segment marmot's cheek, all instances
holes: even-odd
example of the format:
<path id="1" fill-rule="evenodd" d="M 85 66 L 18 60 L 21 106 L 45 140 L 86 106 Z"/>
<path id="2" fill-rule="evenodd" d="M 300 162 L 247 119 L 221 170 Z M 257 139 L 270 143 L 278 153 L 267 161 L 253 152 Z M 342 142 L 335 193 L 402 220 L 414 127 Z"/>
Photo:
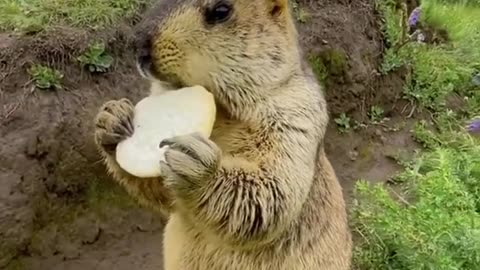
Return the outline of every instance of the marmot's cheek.
<path id="1" fill-rule="evenodd" d="M 189 52 L 179 68 L 181 69 L 181 78 L 186 81 L 188 85 L 201 85 L 209 89 L 212 85 L 211 73 L 217 73 L 216 65 L 213 60 L 208 57 L 201 54 L 201 53 L 197 51 L 195 52 Z"/>

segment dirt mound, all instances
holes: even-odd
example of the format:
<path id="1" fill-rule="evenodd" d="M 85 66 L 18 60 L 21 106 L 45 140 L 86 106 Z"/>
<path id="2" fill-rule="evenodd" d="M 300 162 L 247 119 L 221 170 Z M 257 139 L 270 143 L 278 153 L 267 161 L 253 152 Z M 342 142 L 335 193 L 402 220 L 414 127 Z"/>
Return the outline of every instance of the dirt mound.
<path id="1" fill-rule="evenodd" d="M 105 181 L 104 169 L 100 163 L 92 141 L 92 120 L 100 105 L 109 99 L 129 96 L 135 100 L 145 93 L 145 85 L 134 72 L 133 60 L 128 51 L 128 46 L 124 46 L 125 36 L 121 32 L 109 33 L 101 36 L 110 46 L 117 59 L 112 71 L 104 75 L 93 76 L 83 71 L 79 64 L 73 58 L 87 46 L 89 40 L 95 40 L 99 37 L 73 29 L 58 29 L 53 32 L 32 37 L 21 37 L 9 36 L 3 39 L 0 60 L 2 67 L 0 75 L 0 122 L 1 126 L 0 135 L 0 177 L 2 184 L 0 188 L 0 235 L 3 240 L 0 244 L 0 265 L 4 264 L 21 250 L 27 250 L 36 231 L 49 224 L 52 218 L 60 212 L 69 212 L 66 206 L 78 204 L 85 200 L 85 196 L 91 181 Z M 47 64 L 61 71 L 64 75 L 63 83 L 64 91 L 42 91 L 35 88 L 26 70 L 33 63 Z"/>
<path id="2" fill-rule="evenodd" d="M 379 29 L 379 19 L 374 8 L 373 1 L 331 1 L 304 1 L 306 10 L 309 15 L 307 22 L 299 24 L 302 45 L 306 50 L 307 56 L 318 55 L 321 60 L 321 65 L 326 69 L 325 80 L 329 108 L 334 116 L 342 112 L 349 112 L 366 107 L 376 98 L 390 101 L 395 94 L 390 88 L 383 91 L 376 91 L 374 86 L 379 78 L 377 68 L 382 58 L 383 48 L 383 37 Z"/>
<path id="3" fill-rule="evenodd" d="M 25 269 L 153 269 L 162 263 L 159 259 L 161 224 L 151 213 L 125 201 L 129 199 L 109 182 L 94 146 L 92 138 L 92 120 L 100 105 L 110 99 L 128 97 L 136 101 L 146 93 L 147 86 L 136 73 L 130 47 L 131 28 L 123 25 L 101 33 L 91 33 L 77 29 L 61 28 L 29 37 L 22 37 L 6 34 L 0 35 L 0 167 L 0 239 L 0 267 L 15 268 L 22 264 Z M 397 96 L 402 90 L 402 77 L 395 75 L 383 79 L 376 70 L 381 59 L 383 39 L 379 29 L 373 0 L 341 1 L 324 1 L 302 0 L 299 5 L 310 15 L 308 21 L 299 24 L 302 44 L 308 55 L 319 55 L 323 65 L 327 68 L 326 91 L 333 120 L 340 112 L 356 112 L 356 118 L 363 119 L 372 104 L 383 105 L 386 112 L 401 121 L 394 106 Z M 394 139 L 399 147 L 407 147 L 411 144 L 408 133 L 391 134 L 375 128 L 340 136 L 333 122 L 328 132 L 326 147 L 332 161 L 346 189 L 350 192 L 353 181 L 363 176 L 383 180 L 398 168 L 381 153 L 385 140 Z M 86 48 L 91 40 L 104 40 L 115 61 L 113 69 L 104 74 L 92 75 L 82 69 L 74 58 Z M 53 91 L 36 91 L 26 70 L 33 63 L 48 64 L 64 73 L 63 90 Z M 341 65 L 332 60 L 333 51 L 342 58 Z"/>

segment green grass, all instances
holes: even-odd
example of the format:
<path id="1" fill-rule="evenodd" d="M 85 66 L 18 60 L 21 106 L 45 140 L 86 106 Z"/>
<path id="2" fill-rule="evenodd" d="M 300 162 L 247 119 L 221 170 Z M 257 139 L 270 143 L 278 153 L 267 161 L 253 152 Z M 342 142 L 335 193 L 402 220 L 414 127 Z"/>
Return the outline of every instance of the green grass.
<path id="1" fill-rule="evenodd" d="M 358 182 L 355 204 L 352 210 L 352 227 L 356 231 L 355 266 L 361 270 L 380 269 L 405 270 L 416 269 L 452 269 L 477 270 L 480 265 L 480 147 L 479 140 L 467 134 L 464 128 L 466 120 L 479 114 L 480 88 L 472 83 L 473 74 L 480 72 L 480 3 L 476 1 L 447 1 L 423 0 L 423 20 L 427 25 L 447 29 L 450 41 L 440 45 L 408 43 L 399 49 L 398 45 L 403 43 L 401 14 L 393 8 L 393 1 L 381 0 L 378 6 L 385 16 L 384 28 L 389 46 L 383 67 L 385 73 L 403 65 L 409 65 L 412 70 L 405 88 L 405 96 L 431 112 L 431 121 L 419 121 L 413 132 L 414 136 L 425 148 L 415 159 L 402 163 L 406 170 L 394 178 L 401 185 L 369 184 L 365 181 Z M 447 109 L 447 100 L 454 94 L 466 101 L 462 108 Z"/>
<path id="2" fill-rule="evenodd" d="M 35 31 L 41 30 L 53 25 L 65 25 L 95 29 L 110 25 L 116 22 L 121 18 L 133 16 L 139 9 L 143 5 L 148 4 L 152 0 L 118 0 L 114 1 L 108 0 L 0 0 L 0 30 Z"/>
<path id="3" fill-rule="evenodd" d="M 357 184 L 357 200 L 352 215 L 353 225 L 360 238 L 356 243 L 355 254 L 356 265 L 361 269 L 393 269 L 397 270 L 418 269 L 456 269 L 475 270 L 480 263 L 480 144 L 464 132 L 453 132 L 436 135 L 430 132 L 426 138 L 435 137 L 426 144 L 433 148 L 408 164 L 406 170 L 397 177 L 405 182 L 403 192 L 394 191 L 385 185 L 370 185 L 363 181 Z"/>
<path id="4" fill-rule="evenodd" d="M 400 15 L 394 9 L 389 0 L 380 0 L 379 8 L 384 12 L 386 20 L 384 28 L 387 38 L 387 42 L 391 47 L 387 50 L 382 70 L 384 74 L 402 65 L 408 65 L 413 67 L 413 73 L 407 86 L 405 93 L 408 97 L 417 101 L 423 106 L 436 111 L 441 111 L 445 109 L 447 99 L 453 94 L 458 94 L 469 99 L 474 99 L 470 102 L 478 103 L 479 98 L 471 81 L 474 74 L 480 72 L 480 21 L 480 6 L 452 5 L 445 5 L 436 0 L 428 0 L 423 3 L 423 18 L 429 25 L 447 30 L 450 39 L 448 43 L 435 46 L 411 42 L 399 49 L 394 46 L 403 43 Z"/>
<path id="5" fill-rule="evenodd" d="M 453 4 L 470 5 L 480 5 L 480 0 L 437 0 L 437 3 L 442 4 Z"/>
<path id="6" fill-rule="evenodd" d="M 413 64 L 416 68 L 414 74 L 415 82 L 411 82 L 408 94 L 414 97 L 427 106 L 437 110 L 443 110 L 445 106 L 445 100 L 451 93 L 456 93 L 474 100 L 478 100 L 479 96 L 475 90 L 471 81 L 473 74 L 480 72 L 480 30 L 480 5 L 477 7 L 469 7 L 461 5 L 450 5 L 448 6 L 440 5 L 435 1 L 427 1 L 424 7 L 426 20 L 431 24 L 445 29 L 449 32 L 450 43 L 437 47 L 431 48 L 424 46 L 412 46 Z M 476 110 L 479 108 L 472 108 Z"/>

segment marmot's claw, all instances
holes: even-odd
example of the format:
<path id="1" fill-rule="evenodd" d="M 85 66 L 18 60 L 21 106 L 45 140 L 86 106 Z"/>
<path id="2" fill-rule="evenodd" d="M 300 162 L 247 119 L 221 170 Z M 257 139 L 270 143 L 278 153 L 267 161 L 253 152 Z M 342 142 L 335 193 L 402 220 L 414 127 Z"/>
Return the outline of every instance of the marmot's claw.
<path id="1" fill-rule="evenodd" d="M 132 135 L 134 131 L 133 121 L 134 107 L 130 100 L 125 98 L 118 100 L 112 100 L 105 103 L 101 108 L 95 119 L 95 140 L 98 146 L 107 152 L 110 153 L 114 152 L 117 144 Z"/>
<path id="2" fill-rule="evenodd" d="M 187 184 L 193 184 L 198 181 L 206 179 L 212 176 L 216 171 L 218 167 L 220 159 L 220 150 L 218 146 L 210 140 L 198 133 L 184 136 L 178 136 L 161 142 L 160 147 L 168 146 L 169 148 L 166 150 L 165 155 L 166 162 L 161 162 L 161 171 L 165 180 L 172 185 L 178 185 L 180 179 L 185 180 Z"/>

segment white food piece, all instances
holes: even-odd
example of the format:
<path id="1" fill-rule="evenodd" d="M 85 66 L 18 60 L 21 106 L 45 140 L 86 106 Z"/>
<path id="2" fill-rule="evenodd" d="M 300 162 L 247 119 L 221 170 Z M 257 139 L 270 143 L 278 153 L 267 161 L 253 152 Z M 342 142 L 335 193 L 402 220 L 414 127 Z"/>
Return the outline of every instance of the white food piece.
<path id="1" fill-rule="evenodd" d="M 160 160 L 164 160 L 164 155 L 166 147 L 159 148 L 160 141 L 177 136 L 186 135 L 196 132 L 201 132 L 204 136 L 209 137 L 213 128 L 216 112 L 216 108 L 213 95 L 204 88 L 200 86 L 194 86 L 170 91 L 166 91 L 159 94 L 148 96 L 135 105 L 133 124 L 134 124 L 134 134 L 130 137 L 118 144 L 116 150 L 116 159 L 121 168 L 135 176 L 143 178 L 156 177 L 160 176 Z"/>

